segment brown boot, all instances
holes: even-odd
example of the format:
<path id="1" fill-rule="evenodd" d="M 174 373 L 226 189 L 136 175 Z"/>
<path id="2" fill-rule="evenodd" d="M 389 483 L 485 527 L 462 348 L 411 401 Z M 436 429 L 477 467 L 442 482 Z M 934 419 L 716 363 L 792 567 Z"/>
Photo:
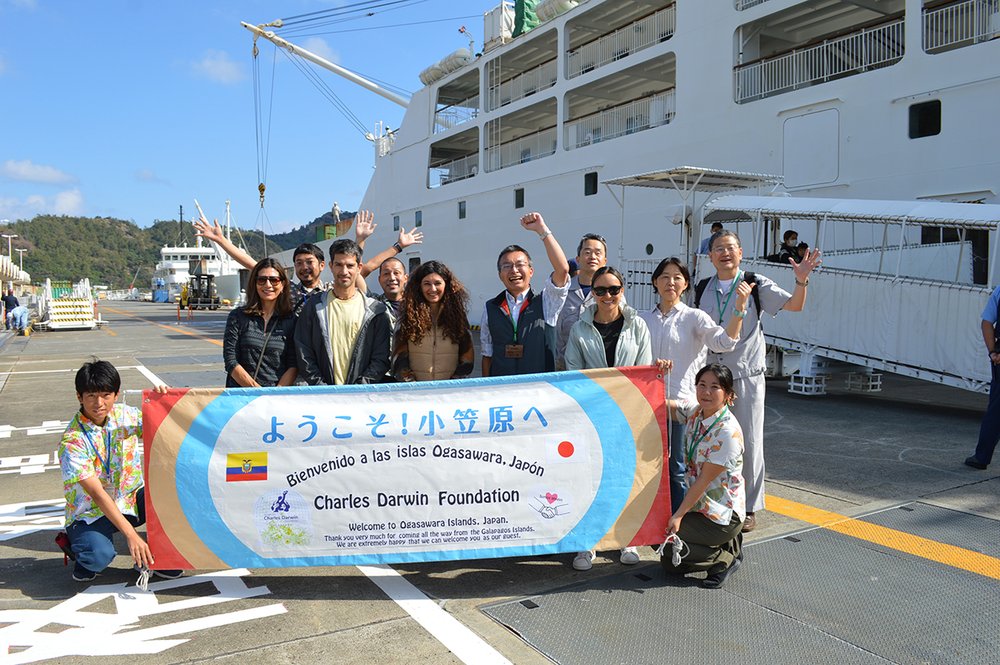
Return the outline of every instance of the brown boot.
<path id="1" fill-rule="evenodd" d="M 757 527 L 755 515 L 754 513 L 747 513 L 746 518 L 744 522 L 741 530 L 744 534 L 752 531 Z"/>

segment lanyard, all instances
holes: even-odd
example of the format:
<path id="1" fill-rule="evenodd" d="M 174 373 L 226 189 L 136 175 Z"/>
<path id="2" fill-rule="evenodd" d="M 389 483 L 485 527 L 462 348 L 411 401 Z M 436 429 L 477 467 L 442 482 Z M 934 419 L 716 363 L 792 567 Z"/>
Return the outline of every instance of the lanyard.
<path id="1" fill-rule="evenodd" d="M 103 469 L 109 481 L 111 480 L 110 451 L 111 448 L 109 438 L 109 433 L 107 425 L 104 429 L 104 433 L 106 460 L 102 458 L 93 440 L 85 426 L 81 428 L 99 464 Z"/>
<path id="2" fill-rule="evenodd" d="M 732 296 L 736 289 L 741 278 L 741 271 L 738 270 L 727 295 L 724 303 L 720 301 L 719 290 L 715 290 L 715 295 L 717 303 L 719 316 L 719 324 L 723 324 L 724 314 Z"/>
<path id="3" fill-rule="evenodd" d="M 695 454 L 698 446 L 715 426 L 727 413 L 727 407 L 723 407 L 719 414 L 711 424 L 702 432 L 696 433 L 692 433 L 691 438 L 692 444 L 686 449 L 686 460 L 689 466 L 693 468 L 695 464 Z M 698 425 L 700 430 L 704 420 L 703 418 Z"/>
<path id="4" fill-rule="evenodd" d="M 513 329 L 513 342 L 516 344 L 518 340 L 518 325 L 520 317 L 529 305 L 531 301 L 531 297 L 528 293 L 518 312 L 518 318 L 516 321 L 511 313 L 510 308 L 507 302 L 507 297 L 505 293 L 503 300 L 500 305 L 500 307 L 511 322 Z"/>

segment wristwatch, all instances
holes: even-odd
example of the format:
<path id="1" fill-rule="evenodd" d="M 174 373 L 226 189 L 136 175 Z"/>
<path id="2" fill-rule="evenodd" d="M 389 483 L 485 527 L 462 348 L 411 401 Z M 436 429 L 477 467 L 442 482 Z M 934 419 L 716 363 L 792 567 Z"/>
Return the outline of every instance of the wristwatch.
<path id="1" fill-rule="evenodd" d="M 403 248 L 399 242 L 398 241 L 393 243 L 392 247 L 395 249 L 397 253 L 402 253 L 403 249 Z"/>
<path id="2" fill-rule="evenodd" d="M 740 310 L 734 309 L 733 312 L 734 316 L 741 319 L 745 317 L 747 313 L 747 309 Z"/>

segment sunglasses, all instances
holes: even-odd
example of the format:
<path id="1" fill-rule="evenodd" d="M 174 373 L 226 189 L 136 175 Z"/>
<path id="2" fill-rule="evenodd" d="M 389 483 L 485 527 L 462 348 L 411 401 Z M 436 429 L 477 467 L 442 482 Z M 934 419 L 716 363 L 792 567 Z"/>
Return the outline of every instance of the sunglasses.
<path id="1" fill-rule="evenodd" d="M 272 285 L 277 285 L 281 283 L 281 278 L 277 276 L 257 276 L 256 281 L 256 285 L 262 286 L 269 283 Z"/>
<path id="2" fill-rule="evenodd" d="M 620 294 L 623 289 L 622 286 L 600 286 L 592 288 L 593 293 L 598 297 L 602 297 L 609 294 L 612 296 L 616 296 Z"/>

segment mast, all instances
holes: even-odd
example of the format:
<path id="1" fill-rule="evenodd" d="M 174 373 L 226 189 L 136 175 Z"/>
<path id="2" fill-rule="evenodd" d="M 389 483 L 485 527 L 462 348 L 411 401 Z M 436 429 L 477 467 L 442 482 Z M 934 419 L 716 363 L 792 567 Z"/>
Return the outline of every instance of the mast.
<path id="1" fill-rule="evenodd" d="M 286 49 L 292 53 L 310 61 L 363 87 L 404 108 L 408 107 L 409 99 L 393 93 L 358 75 L 325 59 L 320 56 L 279 37 L 270 31 L 264 31 L 263 26 L 256 26 L 241 21 L 241 25 L 258 37 L 263 37 L 278 46 Z M 281 21 L 276 21 L 266 26 L 282 27 Z"/>

